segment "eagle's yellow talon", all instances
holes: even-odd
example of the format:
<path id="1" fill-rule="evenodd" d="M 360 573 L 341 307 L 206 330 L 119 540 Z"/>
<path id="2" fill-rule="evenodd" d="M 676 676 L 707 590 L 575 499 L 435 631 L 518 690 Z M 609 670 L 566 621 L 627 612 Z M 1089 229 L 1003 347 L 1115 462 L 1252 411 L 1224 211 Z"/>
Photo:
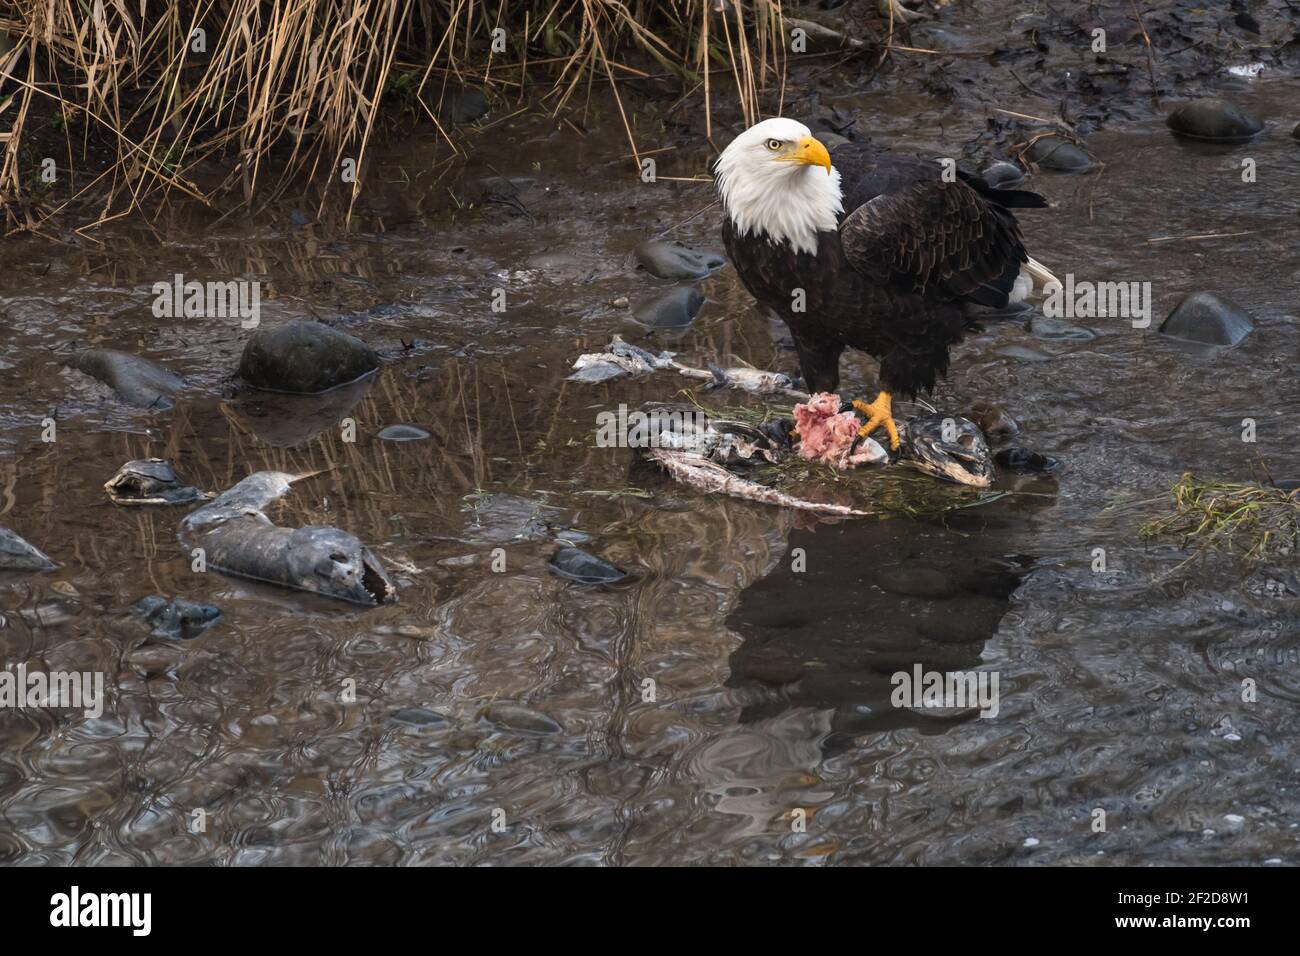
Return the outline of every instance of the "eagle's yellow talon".
<path id="1" fill-rule="evenodd" d="M 868 418 L 867 423 L 860 428 L 858 433 L 860 437 L 865 438 L 878 427 L 884 426 L 889 438 L 891 451 L 897 451 L 900 446 L 900 440 L 897 428 L 891 414 L 892 406 L 891 396 L 887 392 L 881 391 L 875 400 L 869 404 L 856 399 L 851 403 L 855 409 Z"/>

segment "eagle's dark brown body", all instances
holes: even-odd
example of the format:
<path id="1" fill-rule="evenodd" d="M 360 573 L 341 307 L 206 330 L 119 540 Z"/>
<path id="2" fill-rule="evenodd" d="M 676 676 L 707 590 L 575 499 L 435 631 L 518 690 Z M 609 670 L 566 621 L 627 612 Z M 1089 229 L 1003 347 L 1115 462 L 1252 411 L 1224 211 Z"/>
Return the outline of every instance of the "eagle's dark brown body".
<path id="1" fill-rule="evenodd" d="M 819 233 L 817 253 L 796 253 L 788 242 L 774 243 L 765 236 L 736 235 L 729 218 L 724 220 L 724 240 L 731 260 L 747 290 L 786 321 L 794 338 L 807 388 L 813 392 L 837 390 L 839 358 L 846 347 L 861 349 L 880 360 L 881 388 L 907 397 L 932 389 L 937 377 L 947 373 L 950 350 L 971 326 L 964 305 L 1005 306 L 1026 255 L 1011 208 L 1045 206 L 1047 202 L 1032 192 L 990 189 L 979 179 L 959 171 L 955 182 L 944 182 L 940 163 L 886 154 L 848 143 L 831 152 L 832 163 L 841 176 L 845 212 L 837 230 Z"/>

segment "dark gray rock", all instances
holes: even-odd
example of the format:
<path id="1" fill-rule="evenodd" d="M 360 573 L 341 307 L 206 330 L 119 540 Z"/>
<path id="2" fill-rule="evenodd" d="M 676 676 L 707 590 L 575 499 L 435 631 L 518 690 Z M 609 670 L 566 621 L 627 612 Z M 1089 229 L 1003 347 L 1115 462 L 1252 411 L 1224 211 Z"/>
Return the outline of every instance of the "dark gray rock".
<path id="1" fill-rule="evenodd" d="M 424 440 L 432 437 L 430 432 L 417 426 L 406 424 L 395 424 L 386 427 L 380 431 L 378 437 L 383 440 L 395 442 L 404 442 Z"/>
<path id="2" fill-rule="evenodd" d="M 1056 459 L 1022 447 L 1010 447 L 997 452 L 994 457 L 995 463 L 1002 468 L 1021 473 L 1050 473 L 1060 470 L 1060 462 Z"/>
<path id="3" fill-rule="evenodd" d="M 1096 166 L 1096 160 L 1083 148 L 1055 134 L 1050 134 L 1036 139 L 1026 153 L 1028 159 L 1043 169 L 1072 173 L 1083 172 Z"/>
<path id="4" fill-rule="evenodd" d="M 172 407 L 175 394 L 185 385 L 182 379 L 158 364 L 131 354 L 114 350 L 96 348 L 79 352 L 67 361 L 67 366 L 87 374 L 113 389 L 120 400 L 128 404 L 143 408 L 167 409 Z"/>
<path id="5" fill-rule="evenodd" d="M 1255 115 L 1231 102 L 1220 98 L 1207 97 L 1180 104 L 1167 118 L 1167 126 L 1176 133 L 1193 139 L 1227 142 L 1244 142 L 1255 136 L 1264 128 L 1264 124 Z"/>
<path id="6" fill-rule="evenodd" d="M 438 111 L 441 122 L 460 123 L 473 122 L 488 115 L 490 108 L 486 95 L 479 89 L 468 87 L 462 87 L 448 90 L 442 100 Z"/>
<path id="7" fill-rule="evenodd" d="M 15 533 L 8 529 L 0 527 L 0 571 L 44 571 L 53 570 L 56 566 L 47 556 Z"/>
<path id="8" fill-rule="evenodd" d="M 161 596 L 154 595 L 143 598 L 134 605 L 133 611 L 151 626 L 151 635 L 158 638 L 177 640 L 188 640 L 196 638 L 221 617 L 221 610 L 214 606 L 201 604 L 182 599 L 169 600 Z"/>
<path id="9" fill-rule="evenodd" d="M 359 339 L 320 323 L 296 320 L 271 328 L 262 328 L 255 332 L 246 345 L 241 358 L 240 373 L 245 382 L 255 387 L 273 391 L 314 394 L 354 382 L 379 368 L 380 361 L 376 353 Z"/>
<path id="10" fill-rule="evenodd" d="M 696 251 L 680 245 L 654 240 L 641 243 L 635 250 L 635 255 L 640 265 L 653 275 L 663 278 L 676 280 L 703 278 L 726 263 L 725 258 L 717 253 Z"/>
<path id="11" fill-rule="evenodd" d="M 556 573 L 565 578 L 582 584 L 607 584 L 616 582 L 626 577 L 626 572 L 598 557 L 576 548 L 562 548 L 553 558 L 551 564 Z"/>
<path id="12" fill-rule="evenodd" d="M 1208 292 L 1194 292 L 1185 297 L 1159 327 L 1161 333 L 1179 339 L 1213 345 L 1232 346 L 1243 340 L 1253 329 L 1253 324 L 1248 314 L 1236 304 Z"/>
<path id="13" fill-rule="evenodd" d="M 1097 333 L 1089 329 L 1069 323 L 1063 320 L 1035 314 L 1030 323 L 1030 333 L 1036 337 L 1044 340 L 1067 341 L 1088 341 L 1097 338 Z"/>
<path id="14" fill-rule="evenodd" d="M 693 286 L 678 286 L 655 298 L 640 304 L 633 310 L 633 318 L 641 324 L 651 328 L 681 328 L 689 325 L 698 314 L 705 300 L 703 294 Z"/>

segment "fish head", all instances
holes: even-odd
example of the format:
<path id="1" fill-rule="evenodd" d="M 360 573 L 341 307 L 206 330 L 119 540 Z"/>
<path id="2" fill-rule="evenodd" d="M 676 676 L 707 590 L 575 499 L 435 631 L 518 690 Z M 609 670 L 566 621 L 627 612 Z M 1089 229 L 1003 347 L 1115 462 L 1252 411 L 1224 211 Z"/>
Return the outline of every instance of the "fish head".
<path id="1" fill-rule="evenodd" d="M 901 457 L 911 466 L 936 477 L 975 487 L 986 488 L 991 484 L 993 470 L 991 454 L 983 434 L 974 423 L 964 418 L 936 414 L 908 420 L 903 430 Z"/>
<path id="2" fill-rule="evenodd" d="M 396 602 L 396 588 L 379 559 L 354 536 L 337 528 L 314 526 L 306 526 L 292 531 L 288 548 L 289 571 L 296 586 L 331 597 L 366 606 L 373 606 Z"/>

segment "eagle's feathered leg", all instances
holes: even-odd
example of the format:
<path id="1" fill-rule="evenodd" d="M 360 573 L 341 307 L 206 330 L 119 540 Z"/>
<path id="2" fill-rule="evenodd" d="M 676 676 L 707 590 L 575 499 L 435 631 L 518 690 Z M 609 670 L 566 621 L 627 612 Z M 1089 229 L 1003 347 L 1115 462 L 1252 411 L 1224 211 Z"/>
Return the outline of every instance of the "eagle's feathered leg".
<path id="1" fill-rule="evenodd" d="M 811 394 L 822 392 L 835 392 L 839 383 L 839 361 L 845 346 L 842 344 L 797 333 L 792 328 L 791 332 L 799 359 L 806 390 Z"/>
<path id="2" fill-rule="evenodd" d="M 900 445 L 900 437 L 895 423 L 892 417 L 892 397 L 887 391 L 881 391 L 873 402 L 869 403 L 858 400 L 853 401 L 853 407 L 867 417 L 868 421 L 858 431 L 858 438 L 866 438 L 878 427 L 884 426 L 889 438 L 891 451 L 897 451 Z"/>

